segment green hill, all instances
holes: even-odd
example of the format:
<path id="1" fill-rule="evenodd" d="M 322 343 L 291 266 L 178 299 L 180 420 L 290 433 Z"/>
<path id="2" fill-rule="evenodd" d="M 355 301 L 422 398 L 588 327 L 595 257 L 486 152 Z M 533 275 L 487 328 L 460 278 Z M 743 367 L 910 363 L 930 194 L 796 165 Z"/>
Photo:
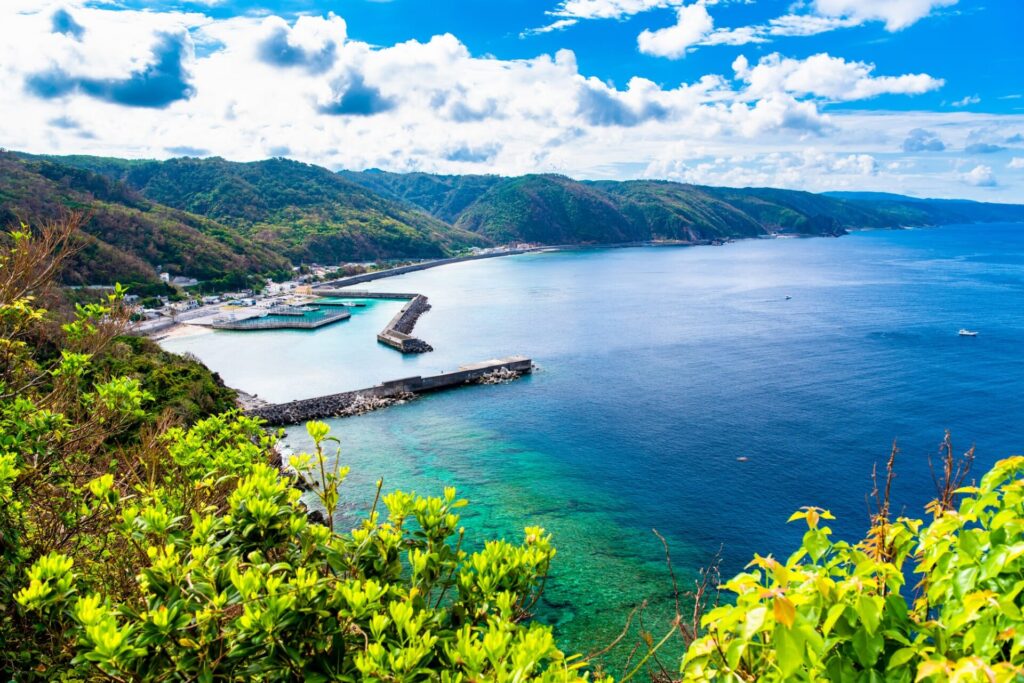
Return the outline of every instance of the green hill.
<path id="1" fill-rule="evenodd" d="M 84 229 L 85 248 L 64 276 L 69 284 L 156 283 L 158 268 L 208 281 L 239 273 L 277 275 L 302 262 L 339 263 L 349 261 L 448 257 L 469 247 L 522 242 L 545 244 L 607 244 L 656 241 L 695 243 L 781 234 L 802 235 L 840 235 L 849 230 L 989 221 L 1024 221 L 1024 206 L 913 198 L 883 193 L 820 194 L 767 188 L 718 188 L 651 180 L 621 181 L 577 181 L 560 175 L 538 174 L 524 176 L 397 174 L 377 170 L 341 173 L 281 158 L 241 164 L 220 159 L 129 160 L 87 156 L 37 156 L 0 152 L 0 224 L 53 219 L 70 208 L 90 215 Z"/>
<path id="2" fill-rule="evenodd" d="M 64 278 L 67 284 L 158 283 L 157 265 L 173 274 L 184 274 L 201 279 L 214 279 L 231 272 L 270 273 L 288 270 L 291 264 L 272 249 L 260 244 L 217 222 L 151 201 L 123 184 L 92 172 L 39 158 L 27 159 L 8 153 L 0 153 L 0 225 L 9 226 L 19 221 L 38 222 L 55 219 L 68 210 L 83 211 L 88 217 L 83 226 L 84 249 L 66 268 Z"/>
<path id="3" fill-rule="evenodd" d="M 414 207 L 385 197 L 324 168 L 280 158 L 248 163 L 237 163 L 218 158 L 201 159 L 183 158 L 161 161 L 129 161 L 96 157 L 77 156 L 52 158 L 60 163 L 85 168 L 116 179 L 151 200 L 218 221 L 250 239 L 271 248 L 295 262 L 310 261 L 326 263 L 387 258 L 419 258 L 442 257 L 467 246 L 487 244 L 480 236 L 459 231 Z"/>
<path id="4" fill-rule="evenodd" d="M 370 170 L 363 172 L 340 171 L 339 175 L 385 196 L 407 202 L 452 225 L 464 210 L 490 188 L 507 179 L 496 175 L 466 175 L 460 176 L 419 173 L 398 174 L 375 170 Z"/>
<path id="5" fill-rule="evenodd" d="M 626 181 L 577 181 L 558 175 L 530 175 L 514 178 L 491 176 L 438 176 L 420 173 L 397 174 L 374 170 L 359 173 L 342 171 L 344 177 L 395 200 L 407 202 L 447 222 L 500 242 L 528 241 L 549 244 L 575 244 L 670 240 L 697 243 L 712 240 L 782 234 L 805 235 L 839 235 L 858 228 L 891 228 L 961 222 L 1024 221 L 1024 206 L 946 200 L 920 200 L 897 195 L 839 196 L 766 188 L 719 188 L 650 180 Z"/>

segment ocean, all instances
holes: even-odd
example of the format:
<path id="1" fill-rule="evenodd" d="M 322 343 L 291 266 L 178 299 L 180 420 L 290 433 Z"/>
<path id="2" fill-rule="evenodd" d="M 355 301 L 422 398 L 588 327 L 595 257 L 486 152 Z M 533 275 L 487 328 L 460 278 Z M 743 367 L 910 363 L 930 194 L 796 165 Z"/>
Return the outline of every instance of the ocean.
<path id="1" fill-rule="evenodd" d="M 515 354 L 529 355 L 539 367 L 534 375 L 506 385 L 477 386 L 436 394 L 369 415 L 330 422 L 352 472 L 345 486 L 343 524 L 350 524 L 372 504 L 375 481 L 433 496 L 449 483 L 471 502 L 462 518 L 474 543 L 498 535 L 518 537 L 526 525 L 542 525 L 552 533 L 559 552 L 538 618 L 554 624 L 565 648 L 583 653 L 612 641 L 635 606 L 648 599 L 647 629 L 661 631 L 672 600 L 672 585 L 656 530 L 666 538 L 681 582 L 690 583 L 699 568 L 718 561 L 724 574 L 739 572 L 754 553 L 787 556 L 799 542 L 802 524 L 785 524 L 790 513 L 806 504 L 829 508 L 836 537 L 857 541 L 867 525 L 872 466 L 883 465 L 895 438 L 900 450 L 893 498 L 899 513 L 920 517 L 934 490 L 928 464 L 948 428 L 959 453 L 975 444 L 978 476 L 998 459 L 1024 451 L 1024 224 L 989 224 L 896 231 L 864 231 L 837 239 L 747 240 L 720 246 L 599 249 L 530 254 L 458 264 L 369 283 L 359 288 L 426 294 L 434 308 L 420 319 L 416 331 L 436 352 L 408 358 L 375 342 L 375 334 L 402 304 L 385 300 L 354 311 L 351 319 L 316 331 L 220 332 L 165 340 L 166 349 L 193 352 L 234 386 L 276 402 L 357 388 L 390 379 L 454 369 L 460 364 Z M 295 451 L 309 447 L 303 428 L 293 428 L 285 440 Z M 979 331 L 978 337 L 958 337 L 960 327 Z"/>

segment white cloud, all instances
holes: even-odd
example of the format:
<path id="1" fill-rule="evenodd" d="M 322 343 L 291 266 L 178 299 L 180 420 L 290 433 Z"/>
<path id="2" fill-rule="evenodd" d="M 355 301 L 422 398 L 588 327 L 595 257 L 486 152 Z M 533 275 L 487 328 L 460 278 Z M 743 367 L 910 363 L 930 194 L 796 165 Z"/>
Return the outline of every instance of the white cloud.
<path id="1" fill-rule="evenodd" d="M 830 17 L 843 17 L 861 21 L 883 21 L 887 30 L 896 31 L 907 27 L 927 16 L 935 9 L 955 5 L 958 0 L 814 0 L 814 8 L 818 14 Z"/>
<path id="2" fill-rule="evenodd" d="M 681 57 L 688 49 L 696 46 L 739 45 L 770 42 L 774 37 L 804 37 L 856 26 L 875 20 L 885 21 L 887 31 L 895 31 L 907 27 L 927 15 L 935 8 L 953 5 L 958 0 L 815 0 L 808 12 L 800 13 L 801 3 L 795 4 L 792 12 L 770 20 L 766 23 L 712 30 L 713 22 L 711 16 L 699 16 L 703 23 L 693 22 L 688 30 L 684 25 L 681 7 L 679 21 L 676 26 L 656 31 L 645 30 L 638 38 L 642 41 L 646 38 L 652 49 L 648 53 L 673 58 Z M 683 0 L 674 0 L 650 6 L 681 5 Z M 606 3 L 602 0 L 584 0 L 588 4 L 602 5 L 618 3 Z M 716 3 L 708 0 L 696 0 L 700 5 Z M 695 27 L 704 25 L 703 35 Z M 540 30 L 549 30 L 553 25 Z"/>
<path id="3" fill-rule="evenodd" d="M 687 183 L 739 187 L 764 186 L 803 189 L 812 188 L 819 191 L 842 189 L 861 189 L 881 172 L 879 163 L 873 156 L 865 154 L 835 155 L 815 148 L 804 149 L 798 152 L 781 152 L 730 158 L 703 154 L 695 158 L 677 158 L 681 155 L 691 157 L 685 149 L 675 148 L 649 164 L 644 173 L 645 177 L 669 179 Z"/>
<path id="4" fill-rule="evenodd" d="M 680 7 L 677 12 L 677 20 L 675 25 L 654 31 L 644 30 L 638 37 L 638 48 L 642 53 L 676 59 L 685 55 L 686 51 L 706 38 L 712 31 L 714 24 L 703 1 L 699 1 L 694 4 Z"/>
<path id="5" fill-rule="evenodd" d="M 932 152 L 940 152 L 945 150 L 946 146 L 942 139 L 937 136 L 934 132 L 921 128 L 916 128 L 908 132 L 907 136 L 902 143 L 902 150 L 909 153 Z"/>
<path id="6" fill-rule="evenodd" d="M 1013 157 L 1009 163 L 1007 164 L 1007 168 L 1012 169 L 1024 169 L 1024 157 Z"/>
<path id="7" fill-rule="evenodd" d="M 784 58 L 776 52 L 761 58 L 756 66 L 751 67 L 745 56 L 738 57 L 732 65 L 737 77 L 748 84 L 745 93 L 751 97 L 762 97 L 777 92 L 786 92 L 802 96 L 814 96 L 836 101 L 847 101 L 867 99 L 884 94 L 897 94 L 912 95 L 927 92 L 941 87 L 944 82 L 926 74 L 907 74 L 899 76 L 871 76 L 876 66 L 862 62 L 851 62 L 823 53 L 817 54 L 803 60 Z"/>
<path id="8" fill-rule="evenodd" d="M 563 0 L 551 14 L 555 16 L 568 17 L 579 19 L 617 19 L 660 8 L 671 7 L 682 5 L 686 0 Z"/>
<path id="9" fill-rule="evenodd" d="M 978 165 L 961 176 L 962 181 L 969 185 L 977 187 L 993 187 L 997 185 L 997 181 L 990 166 L 983 165 Z"/>
<path id="10" fill-rule="evenodd" d="M 736 79 L 710 73 L 682 84 L 659 84 L 637 77 L 617 87 L 581 71 L 571 50 L 516 60 L 476 56 L 453 34 L 377 48 L 349 37 L 341 17 L 304 17 L 296 21 L 248 16 L 219 19 L 195 12 L 135 12 L 71 6 L 67 10 L 84 30 L 80 38 L 52 31 L 51 13 L 66 2 L 24 3 L 19 12 L 0 2 L 0 129 L 0 147 L 44 153 L 86 153 L 132 157 L 164 158 L 185 153 L 249 160 L 281 155 L 334 168 L 378 167 L 396 171 L 525 173 L 556 172 L 590 178 L 635 176 L 648 167 L 652 174 L 676 161 L 691 169 L 706 163 L 705 182 L 736 180 L 795 187 L 914 190 L 931 195 L 1021 196 L 1024 189 L 1009 182 L 992 189 L 964 185 L 947 149 L 905 160 L 900 147 L 916 128 L 935 132 L 955 150 L 965 150 L 974 131 L 984 131 L 984 140 L 1005 141 L 1024 129 L 1024 116 L 955 111 L 939 113 L 830 110 L 827 101 L 922 90 L 938 83 L 928 75 L 875 76 L 872 66 L 822 55 L 801 61 L 773 55 L 756 63 L 737 63 Z M 152 67 L 157 34 L 187 34 L 197 49 L 175 52 L 184 89 L 162 107 L 117 105 L 93 87 L 34 96 L 24 90 L 30 76 L 54 69 L 87 79 L 122 83 Z M 804 156 L 809 144 L 818 149 L 815 156 Z M 703 149 L 700 159 L 685 150 Z"/>
<path id="11" fill-rule="evenodd" d="M 562 30 L 575 25 L 579 22 L 579 19 L 571 18 L 562 18 L 543 26 L 524 30 L 520 34 L 520 38 L 532 35 L 537 35 Z"/>
<path id="12" fill-rule="evenodd" d="M 739 45 L 770 42 L 773 37 L 804 37 L 859 25 L 859 20 L 846 17 L 825 17 L 813 14 L 788 14 L 772 19 L 766 24 L 716 29 L 702 41 L 700 45 Z"/>
<path id="13" fill-rule="evenodd" d="M 969 95 L 962 98 L 951 103 L 952 106 L 960 108 L 979 103 L 981 102 L 981 98 L 977 95 Z"/>

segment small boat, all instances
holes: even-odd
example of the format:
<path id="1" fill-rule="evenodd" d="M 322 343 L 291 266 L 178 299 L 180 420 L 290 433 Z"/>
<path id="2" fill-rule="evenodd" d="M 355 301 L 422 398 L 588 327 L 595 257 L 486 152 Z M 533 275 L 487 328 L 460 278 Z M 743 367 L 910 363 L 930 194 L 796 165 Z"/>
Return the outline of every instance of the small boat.
<path id="1" fill-rule="evenodd" d="M 785 296 L 785 300 L 791 300 L 793 296 L 787 295 Z"/>
<path id="2" fill-rule="evenodd" d="M 959 336 L 970 337 L 974 337 L 978 336 L 978 332 L 962 328 L 958 332 Z"/>

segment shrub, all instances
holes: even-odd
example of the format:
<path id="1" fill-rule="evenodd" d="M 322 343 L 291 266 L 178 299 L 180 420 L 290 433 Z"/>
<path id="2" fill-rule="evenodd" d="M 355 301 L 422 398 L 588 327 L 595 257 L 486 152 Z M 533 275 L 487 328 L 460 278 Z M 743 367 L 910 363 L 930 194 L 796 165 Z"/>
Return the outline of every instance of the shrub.
<path id="1" fill-rule="evenodd" d="M 161 488 L 122 501 L 109 478 L 92 481 L 93 504 L 121 512 L 117 531 L 147 552 L 139 577 L 140 599 L 119 603 L 78 576 L 71 558 L 55 553 L 39 558 L 29 571 L 29 585 L 16 594 L 17 603 L 67 641 L 78 643 L 73 663 L 86 675 L 91 672 L 122 680 L 234 680 L 256 678 L 268 680 L 502 680 L 576 681 L 584 678 L 555 645 L 550 628 L 524 623 L 555 551 L 543 529 L 529 528 L 524 543 L 489 542 L 478 553 L 466 553 L 456 510 L 465 504 L 448 488 L 442 497 L 428 498 L 397 492 L 382 497 L 386 518 L 374 510 L 360 526 L 344 536 L 309 521 L 296 489 L 270 465 L 254 464 L 238 482 L 223 512 L 192 509 L 189 516 L 172 513 Z M 326 431 L 313 422 L 320 462 Z M 187 449 L 200 449 L 178 434 L 171 436 Z M 334 486 L 326 476 L 317 482 L 323 490 Z"/>
<path id="2" fill-rule="evenodd" d="M 954 489 L 962 498 L 958 507 L 952 504 L 953 489 L 930 506 L 934 518 L 926 525 L 922 520 L 902 518 L 890 524 L 886 514 L 878 515 L 867 539 L 857 545 L 833 541 L 824 520 L 832 518 L 826 511 L 808 507 L 793 515 L 791 521 L 803 520 L 808 527 L 800 547 L 785 562 L 757 555 L 746 571 L 724 584 L 735 602 L 712 609 L 703 619 L 704 635 L 689 647 L 681 668 L 684 681 L 924 681 L 1003 682 L 1024 680 L 1024 457 L 1018 456 L 998 462 L 976 485 Z M 914 587 L 905 583 L 908 571 L 919 579 Z"/>

